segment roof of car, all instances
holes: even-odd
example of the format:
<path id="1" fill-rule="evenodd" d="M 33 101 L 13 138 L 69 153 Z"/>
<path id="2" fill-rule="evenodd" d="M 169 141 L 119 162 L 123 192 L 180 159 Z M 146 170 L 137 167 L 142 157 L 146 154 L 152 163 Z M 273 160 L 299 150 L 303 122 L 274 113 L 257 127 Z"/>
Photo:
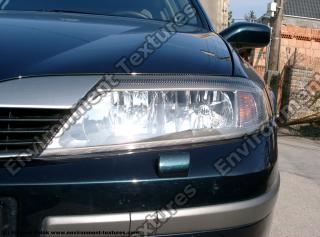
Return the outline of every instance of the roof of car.
<path id="1" fill-rule="evenodd" d="M 284 14 L 287 15 L 297 16 L 301 17 L 314 18 L 320 19 L 320 0 L 286 0 L 284 4 L 285 4 L 284 9 Z"/>

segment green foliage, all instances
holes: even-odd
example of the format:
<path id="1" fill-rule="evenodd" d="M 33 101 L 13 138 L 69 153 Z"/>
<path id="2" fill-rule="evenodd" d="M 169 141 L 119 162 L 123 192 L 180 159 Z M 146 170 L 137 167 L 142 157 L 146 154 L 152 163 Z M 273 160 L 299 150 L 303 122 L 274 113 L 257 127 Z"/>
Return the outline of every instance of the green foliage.
<path id="1" fill-rule="evenodd" d="M 257 18 L 255 13 L 252 9 L 249 13 L 244 16 L 245 20 L 249 22 L 256 22 L 257 20 Z"/>
<path id="2" fill-rule="evenodd" d="M 230 11 L 228 13 L 228 26 L 230 26 L 235 23 L 235 19 L 233 17 L 233 13 L 234 12 Z"/>

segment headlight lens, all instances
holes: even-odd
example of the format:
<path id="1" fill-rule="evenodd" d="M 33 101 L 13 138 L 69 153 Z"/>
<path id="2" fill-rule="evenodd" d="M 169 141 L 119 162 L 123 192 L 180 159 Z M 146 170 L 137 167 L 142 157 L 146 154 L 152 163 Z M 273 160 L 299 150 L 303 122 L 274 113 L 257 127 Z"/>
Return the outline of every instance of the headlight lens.
<path id="1" fill-rule="evenodd" d="M 152 80 L 134 77 L 130 79 L 126 78 L 119 78 L 120 85 L 111 91 L 105 93 L 101 101 L 84 114 L 77 122 L 66 131 L 62 128 L 61 136 L 55 137 L 45 153 L 49 153 L 57 149 L 74 150 L 78 148 L 92 148 L 96 150 L 114 150 L 144 148 L 181 144 L 187 144 L 225 138 L 252 132 L 260 127 L 268 118 L 263 90 L 254 83 L 246 79 L 205 77 L 193 78 L 160 78 Z"/>

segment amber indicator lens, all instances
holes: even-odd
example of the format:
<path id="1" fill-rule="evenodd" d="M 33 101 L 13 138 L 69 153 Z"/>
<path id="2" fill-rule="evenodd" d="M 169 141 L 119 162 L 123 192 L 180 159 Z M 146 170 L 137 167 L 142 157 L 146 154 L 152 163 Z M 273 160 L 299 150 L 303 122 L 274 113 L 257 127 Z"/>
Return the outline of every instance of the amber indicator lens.
<path id="1" fill-rule="evenodd" d="M 252 94 L 247 92 L 238 92 L 239 110 L 239 122 L 241 127 L 243 127 L 249 124 L 256 122 L 258 118 L 258 114 L 257 107 L 255 100 Z"/>

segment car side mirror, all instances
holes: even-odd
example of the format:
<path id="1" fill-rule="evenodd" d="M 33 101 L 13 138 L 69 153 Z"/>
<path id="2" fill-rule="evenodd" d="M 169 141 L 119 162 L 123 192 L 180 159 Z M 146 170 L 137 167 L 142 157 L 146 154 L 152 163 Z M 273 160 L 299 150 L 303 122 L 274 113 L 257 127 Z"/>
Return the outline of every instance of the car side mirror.
<path id="1" fill-rule="evenodd" d="M 220 34 L 224 39 L 230 43 L 233 47 L 237 49 L 260 48 L 266 47 L 270 43 L 271 37 L 271 31 L 270 27 L 262 24 L 244 22 L 240 22 L 232 25 L 228 28 L 222 31 Z"/>

